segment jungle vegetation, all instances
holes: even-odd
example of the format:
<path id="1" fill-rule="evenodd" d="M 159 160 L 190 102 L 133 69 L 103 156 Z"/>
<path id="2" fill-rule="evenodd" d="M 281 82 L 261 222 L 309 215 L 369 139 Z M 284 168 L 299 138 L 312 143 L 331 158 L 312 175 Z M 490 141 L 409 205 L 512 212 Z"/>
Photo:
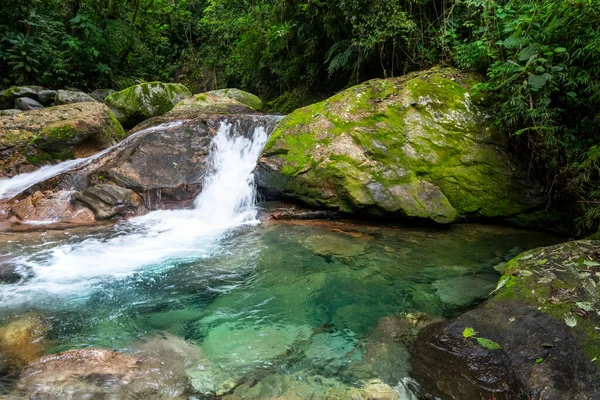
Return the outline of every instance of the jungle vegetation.
<path id="1" fill-rule="evenodd" d="M 90 91 L 98 87 L 120 89 L 141 81 L 178 81 L 197 92 L 232 86 L 255 93 L 269 101 L 270 108 L 282 113 L 372 77 L 390 78 L 435 65 L 450 65 L 481 73 L 485 80 L 477 89 L 493 110 L 496 125 L 510 137 L 513 149 L 529 162 L 530 172 L 543 178 L 547 184 L 548 208 L 577 210 L 582 225 L 592 226 L 600 221 L 600 0 L 3 0 L 0 5 L 0 87 L 30 83 L 52 88 L 75 87 Z"/>

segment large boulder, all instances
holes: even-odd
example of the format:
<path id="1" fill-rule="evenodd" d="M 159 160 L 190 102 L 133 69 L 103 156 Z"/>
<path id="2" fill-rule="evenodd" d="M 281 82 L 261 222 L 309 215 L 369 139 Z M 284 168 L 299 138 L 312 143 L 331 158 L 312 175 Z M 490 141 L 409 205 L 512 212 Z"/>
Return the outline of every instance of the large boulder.
<path id="1" fill-rule="evenodd" d="M 253 109 L 257 111 L 261 110 L 263 106 L 261 99 L 257 96 L 253 94 L 239 89 L 232 88 L 228 89 L 214 90 L 207 93 L 214 96 L 230 98 L 248 106 Z"/>
<path id="2" fill-rule="evenodd" d="M 83 350 L 73 350 L 42 357 L 27 366 L 22 373 L 17 386 L 17 394 L 34 399 L 88 399 L 97 398 L 116 399 L 137 398 L 160 399 L 172 399 L 187 398 L 191 394 L 188 380 L 184 372 L 168 368 L 162 361 L 149 357 L 137 356 L 100 349 L 85 349 Z"/>
<path id="3" fill-rule="evenodd" d="M 156 117 L 144 121 L 132 129 L 133 132 L 137 131 L 168 122 L 194 119 L 200 116 L 221 115 L 227 116 L 256 114 L 255 110 L 246 105 L 227 97 L 213 95 L 209 93 L 202 93 L 186 99 L 178 103 L 171 111 Z"/>
<path id="4" fill-rule="evenodd" d="M 290 197 L 312 205 L 336 209 L 344 212 L 421 218 L 443 223 L 452 222 L 460 216 L 477 217 L 503 217 L 515 215 L 540 206 L 543 202 L 539 187 L 528 180 L 511 160 L 507 152 L 505 137 L 492 128 L 487 113 L 471 99 L 471 89 L 477 81 L 476 76 L 451 69 L 435 69 L 394 79 L 372 80 L 344 91 L 325 101 L 295 111 L 282 121 L 268 141 L 259 164 L 258 184 L 269 198 Z"/>
<path id="5" fill-rule="evenodd" d="M 37 86 L 14 86 L 0 92 L 0 109 L 10 109 L 14 107 L 15 100 L 25 97 L 37 100 L 45 106 L 49 105 L 55 100 L 56 91 Z"/>
<path id="6" fill-rule="evenodd" d="M 125 132 L 110 110 L 102 103 L 80 103 L 53 107 L 0 117 L 0 176 L 10 176 L 34 169 L 41 164 L 88 154 L 110 147 L 125 137 Z"/>
<path id="7" fill-rule="evenodd" d="M 191 96 L 191 92 L 185 86 L 178 84 L 172 84 L 157 82 L 152 82 L 133 86 L 119 92 L 112 94 L 105 98 L 105 102 L 112 110 L 123 125 L 130 128 L 147 119 L 169 112 L 179 102 Z"/>
<path id="8" fill-rule="evenodd" d="M 73 165 L 71 169 L 32 185 L 5 204 L 7 212 L 0 214 L 0 219 L 24 221 L 40 220 L 86 224 L 93 221 L 144 214 L 150 210 L 193 207 L 193 201 L 202 188 L 209 161 L 210 144 L 222 121 L 222 116 L 203 116 L 195 119 L 169 123 L 136 132 L 118 145 L 82 164 Z M 270 130 L 275 120 L 257 117 L 230 122 L 246 127 L 242 131 L 253 132 L 255 126 L 263 126 Z"/>
<path id="9" fill-rule="evenodd" d="M 600 354 L 600 241 L 577 241 L 529 251 L 522 254 L 508 263 L 494 296 L 477 308 L 449 321 L 430 325 L 421 331 L 412 350 L 413 376 L 420 382 L 425 399 L 537 399 L 590 400 L 600 398 L 600 369 L 597 364 Z"/>

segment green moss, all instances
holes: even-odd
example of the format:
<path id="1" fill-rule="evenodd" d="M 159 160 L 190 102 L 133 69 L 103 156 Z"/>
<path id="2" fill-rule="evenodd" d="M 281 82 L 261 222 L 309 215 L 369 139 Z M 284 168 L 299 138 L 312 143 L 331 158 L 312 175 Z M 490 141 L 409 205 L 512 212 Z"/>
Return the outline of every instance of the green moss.
<path id="1" fill-rule="evenodd" d="M 65 150 L 58 152 L 45 152 L 40 150 L 33 155 L 27 156 L 27 161 L 31 164 L 36 165 L 48 162 L 64 161 L 66 160 L 73 159 L 73 153 L 69 150 Z"/>
<path id="2" fill-rule="evenodd" d="M 185 98 L 190 97 L 191 93 L 185 86 L 177 84 L 167 84 L 159 82 L 151 82 L 133 86 L 109 96 L 105 99 L 105 103 L 111 108 L 120 122 L 127 127 L 131 127 L 138 123 L 155 116 L 161 115 L 172 110 L 175 105 Z"/>
<path id="3" fill-rule="evenodd" d="M 511 260 L 506 266 L 505 274 L 499 282 L 509 279 L 490 301 L 516 301 L 534 308 L 563 323 L 567 316 L 574 318 L 578 324 L 574 327 L 570 328 L 581 349 L 589 358 L 600 357 L 600 333 L 596 328 L 600 322 L 600 318 L 596 314 L 600 305 L 600 295 L 599 282 L 592 283 L 588 280 L 599 280 L 598 276 L 588 273 L 589 269 L 585 262 L 595 255 L 595 246 L 590 246 L 590 242 L 582 241 L 567 243 L 555 246 L 528 251 Z M 590 304 L 594 309 L 589 318 L 583 318 L 572 312 L 578 308 L 577 304 Z"/>

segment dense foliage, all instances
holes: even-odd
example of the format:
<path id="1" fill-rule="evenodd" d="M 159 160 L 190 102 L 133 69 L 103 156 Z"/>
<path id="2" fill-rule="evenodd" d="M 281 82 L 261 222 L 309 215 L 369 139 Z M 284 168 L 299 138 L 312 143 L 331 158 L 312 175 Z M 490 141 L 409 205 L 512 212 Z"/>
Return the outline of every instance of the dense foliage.
<path id="1" fill-rule="evenodd" d="M 600 140 L 600 0 L 3 0 L 0 6 L 0 70 L 0 86 L 26 83 L 54 87 L 73 86 L 85 89 L 100 87 L 122 88 L 140 80 L 180 81 L 196 92 L 225 87 L 239 87 L 273 100 L 271 106 L 282 111 L 372 77 L 391 77 L 438 64 L 452 64 L 487 75 L 488 79 L 480 88 L 495 109 L 496 123 L 512 137 L 516 149 L 530 157 L 532 172 L 547 175 L 549 200 L 577 203 L 592 222 L 600 218 Z"/>

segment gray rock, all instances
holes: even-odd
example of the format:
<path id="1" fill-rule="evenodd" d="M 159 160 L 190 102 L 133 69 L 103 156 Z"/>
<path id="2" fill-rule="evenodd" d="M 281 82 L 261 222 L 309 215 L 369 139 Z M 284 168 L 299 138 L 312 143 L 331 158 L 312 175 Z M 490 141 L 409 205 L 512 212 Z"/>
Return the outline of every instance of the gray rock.
<path id="1" fill-rule="evenodd" d="M 96 89 L 89 95 L 97 101 L 102 102 L 110 95 L 116 93 L 116 91 L 112 89 Z"/>
<path id="2" fill-rule="evenodd" d="M 23 97 L 27 97 L 38 100 L 38 93 L 45 90 L 44 88 L 37 86 L 14 86 L 0 92 L 0 109 L 7 109 L 13 107 L 14 101 L 18 98 Z"/>
<path id="3" fill-rule="evenodd" d="M 7 261 L 3 261 L 5 262 L 0 262 L 0 284 L 8 284 L 17 282 L 21 279 L 21 275 L 17 272 L 15 266 L 11 263 Z"/>
<path id="4" fill-rule="evenodd" d="M 37 92 L 37 97 L 40 103 L 41 103 L 45 106 L 48 106 L 54 103 L 55 98 L 57 92 L 54 90 L 39 90 L 41 91 Z"/>
<path id="5" fill-rule="evenodd" d="M 14 107 L 21 110 L 26 111 L 40 109 L 44 108 L 43 104 L 33 99 L 26 97 L 20 97 L 22 98 L 17 98 L 14 103 Z"/>
<path id="6" fill-rule="evenodd" d="M 90 207 L 93 211 L 97 220 L 103 220 L 111 218 L 118 215 L 123 215 L 129 212 L 134 212 L 139 207 L 143 205 L 141 198 L 132 190 L 113 184 L 98 184 L 84 191 L 75 194 L 75 198 Z"/>
<path id="7" fill-rule="evenodd" d="M 55 98 L 55 104 L 57 105 L 77 103 L 84 102 L 95 102 L 95 99 L 89 95 L 83 92 L 67 90 L 57 90 Z"/>
<path id="8" fill-rule="evenodd" d="M 17 109 L 7 109 L 5 110 L 0 110 L 0 116 L 7 116 L 21 113 L 24 111 Z"/>

